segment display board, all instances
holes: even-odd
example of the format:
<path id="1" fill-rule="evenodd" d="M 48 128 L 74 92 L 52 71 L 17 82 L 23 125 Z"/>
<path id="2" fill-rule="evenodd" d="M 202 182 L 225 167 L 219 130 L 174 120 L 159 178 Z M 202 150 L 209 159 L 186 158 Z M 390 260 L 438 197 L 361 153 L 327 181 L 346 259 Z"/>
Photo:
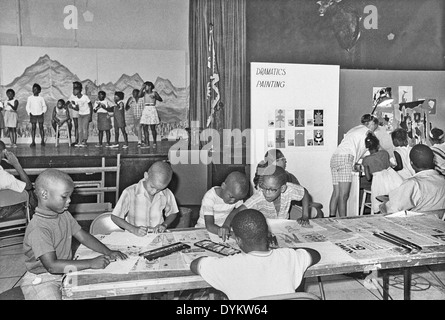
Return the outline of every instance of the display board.
<path id="1" fill-rule="evenodd" d="M 338 133 L 339 92 L 340 70 L 339 66 L 327 65 L 285 64 L 277 63 L 251 63 L 251 126 L 252 130 L 250 146 L 251 177 L 255 175 L 256 166 L 263 158 L 266 151 L 270 149 L 277 148 L 283 152 L 287 160 L 287 171 L 293 173 L 312 196 L 313 201 L 323 204 L 323 211 L 326 217 L 329 213 L 329 203 L 332 187 L 330 168 L 330 159 L 337 146 Z"/>

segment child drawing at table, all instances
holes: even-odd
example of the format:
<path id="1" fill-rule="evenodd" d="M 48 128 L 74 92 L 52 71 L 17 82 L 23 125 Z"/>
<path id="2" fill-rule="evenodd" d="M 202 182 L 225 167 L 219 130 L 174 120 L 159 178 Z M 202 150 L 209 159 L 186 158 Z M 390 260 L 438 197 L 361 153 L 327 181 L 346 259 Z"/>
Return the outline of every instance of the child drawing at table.
<path id="1" fill-rule="evenodd" d="M 249 190 L 249 183 L 246 175 L 240 172 L 234 171 L 228 175 L 220 187 L 214 187 L 207 191 L 202 200 L 199 218 L 195 227 L 205 227 L 210 232 L 219 236 L 225 241 L 230 233 L 230 228 L 223 225 L 229 214 L 235 209 L 242 205 L 244 197 L 245 198 Z"/>
<path id="2" fill-rule="evenodd" d="M 235 239 L 239 247 L 244 253 L 226 257 L 201 257 L 192 261 L 190 265 L 191 271 L 199 275 L 213 287 L 225 293 L 230 300 L 241 300 L 250 299 L 262 296 L 294 293 L 302 281 L 306 269 L 320 261 L 320 254 L 315 250 L 307 248 L 300 248 L 296 250 L 292 248 L 281 248 L 270 250 L 268 239 L 269 230 L 267 222 L 263 214 L 255 209 L 248 209 L 239 212 L 233 219 L 232 226 Z"/>
<path id="3" fill-rule="evenodd" d="M 289 219 L 291 206 L 291 201 L 301 201 L 302 207 L 302 216 L 296 220 L 303 226 L 309 225 L 309 214 L 310 200 L 309 195 L 306 189 L 300 185 L 287 182 L 287 175 L 285 170 L 281 167 L 271 165 L 262 170 L 258 185 L 261 192 L 256 192 L 238 208 L 229 214 L 224 225 L 229 227 L 234 216 L 239 212 L 246 209 L 254 209 L 258 210 L 264 214 L 266 218 L 273 219 Z"/>
<path id="4" fill-rule="evenodd" d="M 150 232 L 160 233 L 164 232 L 175 219 L 179 210 L 174 195 L 167 187 L 171 180 L 173 172 L 170 164 L 163 161 L 157 161 L 151 165 L 147 172 L 144 173 L 144 177 L 137 183 L 130 186 L 125 189 L 116 204 L 111 217 L 114 223 L 121 228 L 130 232 L 138 236 L 143 236 Z"/>
<path id="5" fill-rule="evenodd" d="M 35 190 L 38 200 L 38 205 L 32 218 L 26 229 L 23 246 L 25 257 L 25 264 L 27 271 L 21 281 L 21 288 L 26 300 L 50 300 L 61 299 L 61 283 L 63 274 L 68 271 L 90 269 L 103 269 L 109 264 L 111 260 L 128 258 L 125 254 L 118 251 L 111 250 L 88 232 L 84 231 L 67 210 L 70 203 L 74 185 L 73 181 L 67 174 L 55 169 L 47 169 L 38 176 L 35 183 Z M 72 260 L 73 256 L 71 249 L 72 236 L 76 238 L 80 243 L 93 250 L 104 254 L 92 259 Z"/>
<path id="6" fill-rule="evenodd" d="M 413 176 L 415 172 L 411 165 L 411 162 L 409 156 L 410 152 L 412 148 L 408 143 L 408 134 L 406 130 L 402 128 L 397 128 L 391 133 L 391 137 L 393 142 L 394 147 L 394 161 L 395 165 L 394 169 L 404 180 L 409 178 Z"/>
<path id="7" fill-rule="evenodd" d="M 19 104 L 18 100 L 15 97 L 15 92 L 13 89 L 9 89 L 5 92 L 8 98 L 4 103 L 4 108 L 5 112 L 4 116 L 5 126 L 8 132 L 12 147 L 17 147 L 17 131 L 18 119 L 17 112 Z"/>
<path id="8" fill-rule="evenodd" d="M 380 209 L 379 208 L 380 203 L 376 198 L 377 196 L 388 195 L 390 191 L 396 188 L 402 184 L 403 180 L 391 167 L 390 158 L 389 154 L 386 150 L 380 149 L 380 144 L 378 138 L 372 133 L 369 132 L 365 140 L 365 145 L 370 154 L 363 158 L 362 164 L 367 181 L 372 181 L 371 186 L 371 204 L 374 213 L 379 213 Z"/>

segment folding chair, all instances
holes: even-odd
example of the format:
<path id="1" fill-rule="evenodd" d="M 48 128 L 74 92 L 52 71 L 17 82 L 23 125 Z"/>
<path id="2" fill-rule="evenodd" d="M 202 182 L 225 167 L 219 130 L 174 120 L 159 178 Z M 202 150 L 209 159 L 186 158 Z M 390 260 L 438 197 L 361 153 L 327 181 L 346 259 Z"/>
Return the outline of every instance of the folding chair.
<path id="1" fill-rule="evenodd" d="M 124 231 L 112 221 L 111 217 L 112 213 L 105 212 L 94 219 L 90 226 L 90 234 L 92 235 L 101 234 L 106 235 L 116 231 Z"/>
<path id="2" fill-rule="evenodd" d="M 311 293 L 305 292 L 297 292 L 293 293 L 287 294 L 282 294 L 263 296 L 251 299 L 252 300 L 322 300 L 318 296 Z"/>
<path id="3" fill-rule="evenodd" d="M 63 134 L 63 135 L 68 137 L 68 142 L 69 142 L 68 146 L 71 147 L 71 133 L 69 129 L 68 124 L 66 121 L 61 128 L 58 124 L 56 127 L 55 142 L 55 147 L 57 147 L 59 143 L 59 134 Z"/>
<path id="4" fill-rule="evenodd" d="M 5 207 L 14 205 L 26 202 L 25 215 L 15 214 L 0 221 L 0 239 L 5 239 L 18 237 L 24 235 L 27 224 L 30 220 L 29 203 L 29 193 L 25 190 L 21 193 L 10 190 L 0 190 L 0 207 Z M 22 243 L 21 239 L 20 241 L 6 244 L 0 246 L 0 248 L 6 247 Z M 23 231 L 19 233 L 13 231 Z"/>

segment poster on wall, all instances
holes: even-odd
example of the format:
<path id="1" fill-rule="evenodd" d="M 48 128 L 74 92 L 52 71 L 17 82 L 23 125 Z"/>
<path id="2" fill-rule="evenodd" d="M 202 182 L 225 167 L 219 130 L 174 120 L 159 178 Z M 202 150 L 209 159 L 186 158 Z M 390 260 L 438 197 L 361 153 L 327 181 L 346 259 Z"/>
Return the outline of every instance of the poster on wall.
<path id="1" fill-rule="evenodd" d="M 156 106 L 161 122 L 157 127 L 159 139 L 167 139 L 171 130 L 188 127 L 188 82 L 186 74 L 186 55 L 184 51 L 174 50 L 92 49 L 37 47 L 23 47 L 0 46 L 0 98 L 2 102 L 6 97 L 6 90 L 11 88 L 16 92 L 15 98 L 19 100 L 18 117 L 18 143 L 29 143 L 31 126 L 28 115 L 25 110 L 27 98 L 32 94 L 32 87 L 34 83 L 40 84 L 42 88 L 41 96 L 45 99 L 48 109 L 44 117 L 45 137 L 49 143 L 54 136 L 50 117 L 58 99 L 67 100 L 72 93 L 72 82 L 78 81 L 83 84 L 83 93 L 89 97 L 93 104 L 97 99 L 98 91 L 105 91 L 107 101 L 113 104 L 114 91 L 124 91 L 124 101 L 131 97 L 133 89 L 140 89 L 145 81 L 151 81 L 164 102 L 158 102 Z M 125 112 L 126 122 L 126 129 L 130 141 L 136 141 L 137 137 L 135 133 L 133 110 Z M 89 129 L 90 141 L 97 141 L 98 132 L 97 127 L 97 117 L 93 113 L 93 121 Z"/>
<path id="2" fill-rule="evenodd" d="M 413 101 L 413 87 L 411 86 L 399 86 L 398 89 L 399 99 L 399 103 L 402 103 L 409 102 Z"/>

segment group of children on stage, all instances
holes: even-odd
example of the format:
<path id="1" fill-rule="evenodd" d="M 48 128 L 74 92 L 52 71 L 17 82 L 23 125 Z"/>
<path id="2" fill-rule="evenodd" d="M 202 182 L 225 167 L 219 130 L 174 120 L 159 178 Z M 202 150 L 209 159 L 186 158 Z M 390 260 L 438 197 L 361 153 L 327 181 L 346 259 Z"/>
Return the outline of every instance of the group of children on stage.
<path id="1" fill-rule="evenodd" d="M 98 91 L 98 98 L 93 104 L 88 96 L 82 92 L 83 86 L 81 82 L 75 81 L 73 85 L 73 91 L 68 100 L 59 99 L 52 112 L 51 123 L 53 130 L 60 136 L 59 130 L 65 123 L 68 128 L 68 135 L 71 142 L 71 134 L 73 127 L 75 140 L 71 146 L 86 147 L 89 136 L 89 125 L 92 121 L 94 112 L 97 114 L 97 125 L 99 141 L 96 147 L 103 147 L 104 132 L 106 139 L 106 147 L 114 148 L 119 147 L 119 136 L 121 132 L 124 139 L 123 148 L 128 148 L 128 136 L 126 129 L 125 112 L 133 108 L 134 124 L 138 139 L 138 147 L 150 147 L 149 128 L 153 138 L 153 146 L 156 146 L 157 137 L 156 126 L 160 121 L 156 108 L 156 101 L 164 101 L 155 90 L 153 83 L 148 81 L 144 83 L 141 89 L 134 89 L 130 98 L 124 103 L 124 92 L 116 91 L 113 98 L 114 104 L 107 101 L 105 91 Z M 32 95 L 27 98 L 26 109 L 31 125 L 31 147 L 36 147 L 36 132 L 38 124 L 42 147 L 46 145 L 45 141 L 44 118 L 48 108 L 44 98 L 40 96 L 41 86 L 35 82 L 32 88 Z M 15 92 L 12 88 L 6 91 L 7 100 L 0 102 L 0 139 L 2 131 L 6 131 L 5 136 L 10 137 L 11 147 L 17 147 L 17 135 L 19 102 L 15 97 Z M 114 144 L 111 143 L 111 130 L 114 125 Z M 144 133 L 144 139 L 141 138 Z"/>

